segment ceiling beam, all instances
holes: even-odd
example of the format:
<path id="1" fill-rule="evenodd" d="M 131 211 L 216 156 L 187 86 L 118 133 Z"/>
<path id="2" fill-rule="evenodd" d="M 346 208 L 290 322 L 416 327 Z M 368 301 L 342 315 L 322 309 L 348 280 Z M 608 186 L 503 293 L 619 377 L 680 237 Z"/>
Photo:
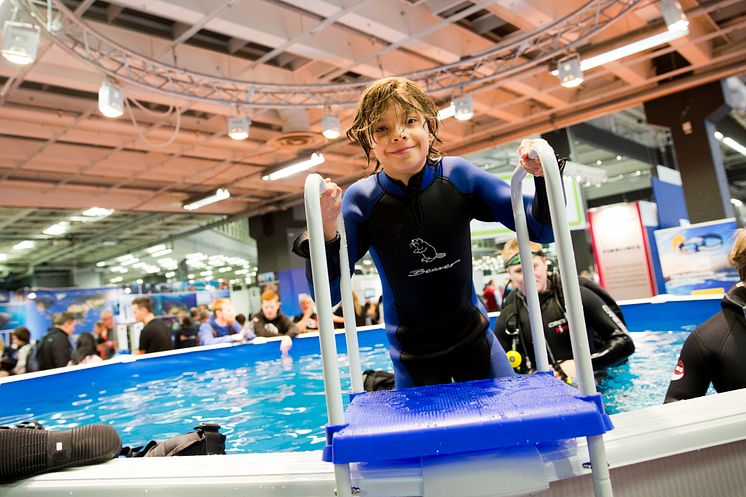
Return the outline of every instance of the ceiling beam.
<path id="1" fill-rule="evenodd" d="M 182 44 L 206 26 L 210 21 L 230 8 L 240 0 L 225 0 L 214 9 L 203 17 L 196 23 L 187 27 L 181 23 L 177 23 L 173 26 L 180 26 L 180 28 L 174 32 L 174 39 L 168 47 L 159 53 L 155 58 L 160 59 L 171 52 L 174 48 Z"/>

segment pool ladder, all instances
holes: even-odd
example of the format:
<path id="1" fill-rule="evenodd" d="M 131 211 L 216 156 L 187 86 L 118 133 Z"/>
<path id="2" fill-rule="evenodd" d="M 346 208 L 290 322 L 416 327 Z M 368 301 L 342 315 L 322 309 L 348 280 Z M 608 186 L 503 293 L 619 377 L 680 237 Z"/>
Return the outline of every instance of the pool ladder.
<path id="1" fill-rule="evenodd" d="M 335 340 L 333 328 L 331 299 L 320 205 L 320 196 L 327 187 L 319 174 L 311 174 L 306 179 L 304 193 L 311 257 L 311 262 L 320 332 L 320 342 L 329 426 L 344 425 L 344 414 Z M 511 178 L 511 195 L 533 340 L 537 371 L 544 372 L 550 371 L 536 286 L 522 194 L 522 184 L 527 172 L 519 165 Z M 528 156 L 533 159 L 539 157 L 543 165 L 560 272 L 566 275 L 577 275 L 565 206 L 561 173 L 553 150 L 544 140 L 536 140 Z M 580 294 L 578 278 L 566 277 L 561 279 L 567 310 L 567 316 L 571 337 L 573 356 L 576 366 L 578 387 L 582 395 L 591 396 L 597 394 Z M 362 378 L 351 286 L 350 269 L 344 224 L 341 215 L 338 220 L 338 230 L 340 237 L 340 285 L 351 380 L 352 393 L 363 392 Z M 603 436 L 587 436 L 595 497 L 613 497 Z M 338 496 L 345 497 L 359 494 L 359 489 L 353 488 L 349 464 L 333 464 Z"/>

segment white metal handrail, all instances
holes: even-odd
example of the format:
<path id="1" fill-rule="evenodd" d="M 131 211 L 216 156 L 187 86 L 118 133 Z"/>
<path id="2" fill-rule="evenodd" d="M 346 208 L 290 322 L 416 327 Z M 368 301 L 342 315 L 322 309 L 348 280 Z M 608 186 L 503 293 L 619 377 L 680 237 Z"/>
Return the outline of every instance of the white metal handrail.
<path id="1" fill-rule="evenodd" d="M 590 350 L 581 300 L 580 290 L 568 224 L 560 171 L 553 149 L 543 140 L 535 140 L 528 157 L 534 159 L 538 156 L 543 166 L 560 273 L 566 276 L 561 279 L 565 303 L 579 390 L 584 395 L 595 395 L 597 392 L 590 355 Z M 522 195 L 522 180 L 526 173 L 520 166 L 515 170 L 511 183 L 514 214 L 524 281 L 529 307 L 529 315 L 537 363 L 548 370 L 548 365 L 543 326 L 535 284 L 533 265 L 533 259 L 530 248 Z M 589 454 L 592 467 L 592 479 L 596 497 L 613 497 L 603 435 L 587 437 Z M 529 296 L 529 291 L 535 295 Z"/>
<path id="2" fill-rule="evenodd" d="M 337 358 L 337 351 L 332 319 L 331 295 L 320 203 L 320 196 L 326 189 L 326 184 L 319 174 L 309 174 L 305 181 L 304 197 L 310 248 L 312 275 L 319 325 L 319 333 L 323 374 L 329 426 L 338 426 L 344 423 L 343 403 Z M 345 229 L 343 219 L 340 215 L 337 225 L 340 238 L 340 286 L 352 390 L 355 393 L 363 391 L 362 379 L 352 291 Z M 353 495 L 349 464 L 335 464 L 334 469 L 338 496 L 344 497 Z"/>

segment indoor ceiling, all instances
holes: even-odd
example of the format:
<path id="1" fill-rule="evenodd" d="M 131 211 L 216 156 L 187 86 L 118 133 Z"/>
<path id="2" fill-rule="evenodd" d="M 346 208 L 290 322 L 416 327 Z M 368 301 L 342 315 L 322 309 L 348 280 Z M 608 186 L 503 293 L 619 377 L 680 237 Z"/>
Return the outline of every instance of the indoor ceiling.
<path id="1" fill-rule="evenodd" d="M 474 98 L 474 117 L 469 121 L 445 120 L 442 134 L 445 153 L 465 155 L 639 105 L 644 101 L 746 72 L 746 1 L 680 1 L 690 23 L 688 36 L 584 72 L 584 84 L 565 89 L 551 73 L 558 59 L 573 51 L 585 59 L 666 30 L 657 1 L 509 0 L 484 1 L 408 0 L 49 0 L 54 16 L 43 31 L 35 63 L 19 67 L 0 57 L 0 217 L 6 246 L 18 239 L 37 239 L 36 248 L 16 260 L 13 272 L 45 263 L 94 264 L 102 258 L 97 250 L 70 249 L 110 240 L 131 240 L 106 251 L 106 257 L 188 230 L 286 208 L 301 201 L 304 174 L 269 182 L 261 177 L 281 166 L 322 151 L 327 161 L 314 170 L 345 186 L 368 172 L 360 150 L 343 139 L 327 140 L 321 135 L 324 112 L 337 114 L 346 130 L 361 83 L 387 75 L 408 74 L 427 85 L 443 108 L 452 98 L 467 94 Z M 120 119 L 108 119 L 98 112 L 97 93 L 106 75 L 114 75 L 131 105 Z M 115 210 L 110 217 L 59 236 L 41 234 L 42 227 L 95 206 Z M 12 18 L 14 5 L 20 6 L 17 18 L 47 11 L 47 1 L 0 0 L 0 21 Z M 186 214 L 181 205 L 223 187 L 230 189 L 231 198 Z M 238 114 L 251 117 L 249 138 L 238 142 L 227 137 L 226 118 Z M 85 31 L 84 43 L 73 38 Z"/>

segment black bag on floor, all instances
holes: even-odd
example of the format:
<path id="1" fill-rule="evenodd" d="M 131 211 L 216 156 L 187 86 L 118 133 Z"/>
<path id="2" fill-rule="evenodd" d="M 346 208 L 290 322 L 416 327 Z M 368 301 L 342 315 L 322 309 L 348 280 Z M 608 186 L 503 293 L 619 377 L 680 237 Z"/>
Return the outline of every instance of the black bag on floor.
<path id="1" fill-rule="evenodd" d="M 151 441 L 143 447 L 123 447 L 120 456 L 129 457 L 163 457 L 225 454 L 225 435 L 219 433 L 220 426 L 212 423 L 202 423 L 194 428 L 195 431 L 182 435 L 176 436 L 162 442 Z"/>
<path id="2" fill-rule="evenodd" d="M 395 382 L 393 373 L 377 370 L 367 370 L 363 372 L 363 384 L 364 390 L 368 392 L 384 390 L 391 390 L 395 389 Z"/>

